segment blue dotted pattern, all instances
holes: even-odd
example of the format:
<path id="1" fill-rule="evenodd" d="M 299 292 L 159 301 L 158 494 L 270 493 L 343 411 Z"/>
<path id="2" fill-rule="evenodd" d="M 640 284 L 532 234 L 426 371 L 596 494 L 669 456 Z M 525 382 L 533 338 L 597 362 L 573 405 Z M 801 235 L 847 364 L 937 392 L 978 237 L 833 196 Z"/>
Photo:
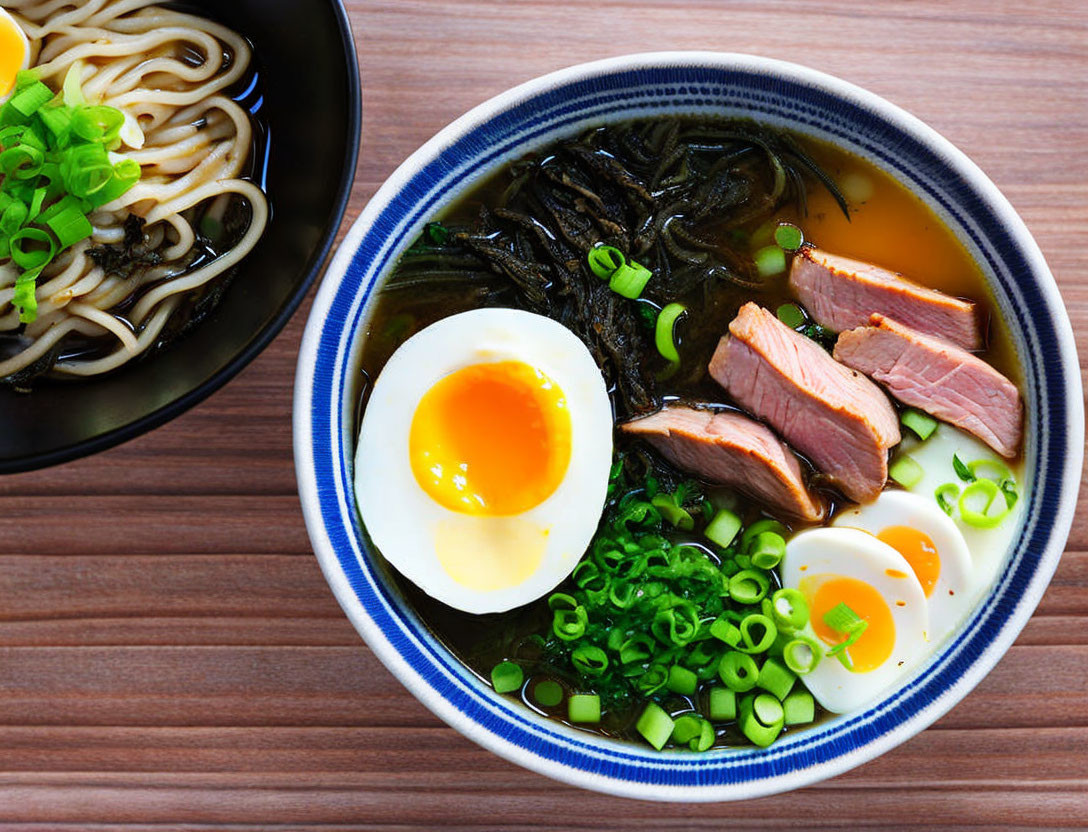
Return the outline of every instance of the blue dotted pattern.
<path id="1" fill-rule="evenodd" d="M 1041 359 L 1058 353 L 1058 339 L 1028 263 L 981 196 L 942 157 L 877 114 L 812 85 L 741 71 L 679 66 L 623 71 L 576 81 L 511 107 L 458 139 L 411 177 L 382 210 L 360 243 L 332 304 L 320 336 L 313 387 L 312 436 L 319 505 L 326 530 L 343 572 L 363 607 L 398 654 L 443 698 L 484 729 L 536 755 L 571 768 L 623 780 L 674 786 L 727 785 L 771 778 L 834 759 L 891 732 L 960 678 L 992 641 L 1033 576 L 1036 554 L 1044 550 L 1051 530 L 1043 523 L 1025 532 L 993 592 L 961 634 L 919 677 L 870 710 L 794 735 L 768 749 L 705 755 L 657 754 L 634 747 L 572 737 L 490 692 L 427 634 L 424 627 L 382 583 L 368 561 L 370 556 L 351 498 L 351 437 L 345 432 L 347 371 L 370 291 L 417 226 L 436 211 L 461 182 L 546 135 L 588 122 L 655 112 L 718 109 L 804 125 L 861 150 L 926 195 L 968 236 L 995 278 L 998 296 L 1021 324 L 1021 356 L 1027 364 L 1029 411 L 1038 413 L 1041 399 L 1049 402 L 1050 421 L 1035 431 L 1032 451 L 1038 476 L 1027 516 L 1052 516 L 1060 495 L 1066 392 L 1061 372 Z"/>

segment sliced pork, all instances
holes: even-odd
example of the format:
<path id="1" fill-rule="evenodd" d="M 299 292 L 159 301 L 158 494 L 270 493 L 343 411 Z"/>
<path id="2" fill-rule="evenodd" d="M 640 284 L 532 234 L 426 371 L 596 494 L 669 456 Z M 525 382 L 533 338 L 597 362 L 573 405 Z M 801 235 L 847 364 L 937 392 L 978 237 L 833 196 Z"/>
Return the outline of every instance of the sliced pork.
<path id="1" fill-rule="evenodd" d="M 729 327 L 730 334 L 722 339 L 709 365 L 710 372 L 740 406 L 771 426 L 793 447 L 803 453 L 852 500 L 866 503 L 877 497 L 887 479 L 887 450 L 901 440 L 896 412 L 883 392 L 864 376 L 838 363 L 815 342 L 789 328 L 772 314 L 753 303 L 745 304 Z"/>
<path id="2" fill-rule="evenodd" d="M 790 287 L 818 323 L 836 332 L 840 332 L 867 324 L 871 313 L 881 313 L 926 334 L 946 340 L 968 350 L 979 350 L 983 344 L 983 335 L 975 304 L 917 284 L 896 273 L 874 265 L 834 255 L 815 248 L 804 248 L 793 260 L 789 281 Z"/>
<path id="3" fill-rule="evenodd" d="M 621 426 L 624 431 L 644 438 L 674 465 L 707 481 L 733 487 L 793 517 L 811 521 L 820 521 L 826 515 L 826 505 L 820 497 L 807 489 L 803 481 L 800 463 L 791 450 L 763 425 L 737 412 L 715 412 L 674 405 Z"/>
<path id="4" fill-rule="evenodd" d="M 840 334 L 834 350 L 834 358 L 882 383 L 895 398 L 975 435 L 1004 457 L 1016 456 L 1021 442 L 1023 418 L 1021 397 L 1015 385 L 995 369 L 970 353 L 938 339 L 927 336 L 882 315 L 873 314 L 868 324 Z"/>

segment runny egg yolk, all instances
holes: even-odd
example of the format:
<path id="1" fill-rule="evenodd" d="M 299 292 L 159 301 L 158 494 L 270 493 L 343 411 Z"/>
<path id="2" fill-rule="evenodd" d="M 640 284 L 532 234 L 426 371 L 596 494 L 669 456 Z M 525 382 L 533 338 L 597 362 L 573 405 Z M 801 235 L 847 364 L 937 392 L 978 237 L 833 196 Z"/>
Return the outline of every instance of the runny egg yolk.
<path id="1" fill-rule="evenodd" d="M 498 516 L 519 514 L 543 502 L 557 489 L 565 474 L 571 458 L 571 420 L 564 395 L 559 386 L 540 370 L 517 360 L 469 365 L 442 378 L 425 393 L 416 408 L 409 435 L 409 451 L 413 473 L 421 488 L 440 505 L 460 513 Z"/>
<path id="2" fill-rule="evenodd" d="M 810 619 L 816 635 L 826 643 L 833 645 L 846 640 L 847 636 L 829 627 L 824 621 L 824 616 L 841 603 L 845 604 L 857 615 L 869 624 L 855 643 L 846 649 L 855 672 L 864 673 L 877 669 L 891 656 L 895 643 L 895 625 L 891 613 L 881 593 L 865 581 L 850 577 L 834 575 L 820 575 L 803 579 L 799 587 L 810 605 Z"/>
<path id="3" fill-rule="evenodd" d="M 0 99 L 4 98 L 14 89 L 18 72 L 23 69 L 27 54 L 27 47 L 23 33 L 14 20 L 0 9 Z"/>
<path id="4" fill-rule="evenodd" d="M 930 597 L 938 581 L 941 570 L 941 563 L 938 549 L 929 536 L 914 528 L 906 526 L 891 526 L 884 529 L 877 535 L 878 539 L 892 547 L 901 554 L 911 567 L 919 581 L 926 597 Z"/>

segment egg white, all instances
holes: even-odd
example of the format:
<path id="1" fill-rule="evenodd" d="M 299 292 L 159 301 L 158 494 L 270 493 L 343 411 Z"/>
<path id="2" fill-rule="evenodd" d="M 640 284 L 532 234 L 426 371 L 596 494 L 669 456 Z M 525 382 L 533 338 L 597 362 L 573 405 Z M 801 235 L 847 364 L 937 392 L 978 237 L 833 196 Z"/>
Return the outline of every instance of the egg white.
<path id="1" fill-rule="evenodd" d="M 895 630 L 894 646 L 887 660 L 877 668 L 865 673 L 847 670 L 835 656 L 824 656 L 815 669 L 803 677 L 805 686 L 825 709 L 834 713 L 844 713 L 858 709 L 875 701 L 925 656 L 928 621 L 926 601 L 921 585 L 905 560 L 896 550 L 863 531 L 846 528 L 817 528 L 798 534 L 789 541 L 781 567 L 782 582 L 785 587 L 798 588 L 803 579 L 825 575 L 854 578 L 869 584 L 882 596 L 890 611 Z M 892 577 L 890 571 L 903 577 Z"/>
<path id="2" fill-rule="evenodd" d="M 882 492 L 874 502 L 861 506 L 852 506 L 838 513 L 832 526 L 854 528 L 876 535 L 890 526 L 906 526 L 927 534 L 937 550 L 941 565 L 937 582 L 926 600 L 929 620 L 928 641 L 937 644 L 966 618 L 974 595 L 975 580 L 971 558 L 966 542 L 955 524 L 937 505 L 934 499 L 898 490 Z"/>
<path id="3" fill-rule="evenodd" d="M 430 596 L 457 609 L 477 614 L 509 610 L 545 595 L 571 573 L 594 535 L 604 506 L 612 457 L 612 410 L 604 380 L 588 349 L 571 331 L 549 318 L 514 309 L 479 309 L 445 318 L 411 337 L 391 356 L 374 385 L 363 417 L 355 463 L 355 495 L 366 531 L 387 561 Z M 565 475 L 552 495 L 525 513 L 510 517 L 461 514 L 439 505 L 421 488 L 411 469 L 408 435 L 419 399 L 441 378 L 466 366 L 510 360 L 523 362 L 545 373 L 563 392 L 571 420 L 571 459 Z M 453 541 L 483 549 L 481 562 L 498 562 L 511 545 L 544 547 L 541 561 L 533 573 L 518 585 L 488 588 L 489 575 L 477 575 L 470 586 L 452 576 L 443 565 L 437 547 Z"/>
<path id="4" fill-rule="evenodd" d="M 957 511 L 951 519 L 963 537 L 971 556 L 973 584 L 969 600 L 972 604 L 989 589 L 1010 553 L 1011 546 L 1019 535 L 1030 496 L 1030 485 L 1023 476 L 1023 463 L 1000 460 L 1011 468 L 1016 478 L 1020 497 L 1010 514 L 997 528 L 981 529 L 966 524 L 959 516 Z M 951 461 L 955 453 L 966 463 L 978 459 L 1000 459 L 994 451 L 976 438 L 942 422 L 927 440 L 921 441 L 904 431 L 905 439 L 898 453 L 905 453 L 918 462 L 923 471 L 922 480 L 907 490 L 937 505 L 934 492 L 942 484 L 952 482 L 963 488 L 966 484 L 958 479 Z"/>

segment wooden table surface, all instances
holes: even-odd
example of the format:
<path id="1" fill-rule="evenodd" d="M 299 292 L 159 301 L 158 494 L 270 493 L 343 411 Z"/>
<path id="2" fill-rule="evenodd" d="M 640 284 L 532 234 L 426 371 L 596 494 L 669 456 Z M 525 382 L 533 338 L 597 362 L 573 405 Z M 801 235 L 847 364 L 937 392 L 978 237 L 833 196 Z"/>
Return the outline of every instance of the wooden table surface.
<path id="1" fill-rule="evenodd" d="M 937 725 L 874 762 L 805 791 L 739 804 L 676 806 L 614 799 L 569 788 L 505 762 L 462 738 L 419 705 L 368 651 L 337 606 L 311 554 L 296 495 L 291 449 L 291 398 L 295 359 L 308 305 L 260 358 L 220 393 L 169 425 L 105 454 L 48 470 L 0 479 L 0 828 L 47 830 L 486 828 L 662 829 L 773 826 L 834 828 L 1088 825 L 1088 488 L 1064 558 L 1041 606 L 1014 647 L 981 685 Z M 634 51 L 687 48 L 744 51 L 801 62 L 863 85 L 924 119 L 974 158 L 1019 209 L 1051 264 L 1073 319 L 1083 368 L 1088 355 L 1088 9 L 1083 0 L 895 3 L 756 1 L 518 0 L 352 0 L 349 5 L 360 53 L 364 103 L 364 145 L 349 220 L 408 153 L 460 113 L 515 83 L 576 62 Z"/>

